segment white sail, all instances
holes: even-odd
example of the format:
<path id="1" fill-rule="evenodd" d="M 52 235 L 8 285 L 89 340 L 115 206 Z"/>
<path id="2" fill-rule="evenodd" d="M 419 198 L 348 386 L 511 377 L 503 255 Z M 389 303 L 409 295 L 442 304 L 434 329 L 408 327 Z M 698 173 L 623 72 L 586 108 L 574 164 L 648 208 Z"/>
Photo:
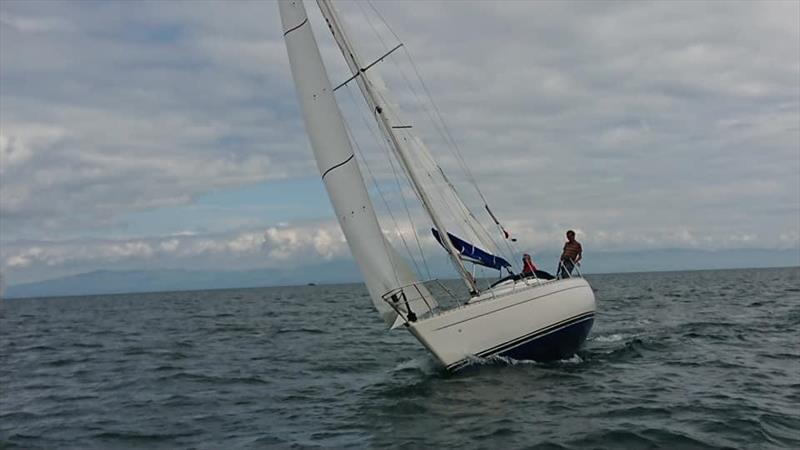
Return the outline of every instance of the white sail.
<path id="1" fill-rule="evenodd" d="M 338 220 L 353 255 L 362 273 L 364 280 L 375 306 L 387 324 L 397 326 L 400 322 L 396 313 L 384 300 L 384 296 L 396 293 L 397 307 L 405 311 L 406 303 L 417 316 L 422 315 L 436 306 L 435 301 L 418 281 L 403 259 L 396 253 L 383 235 L 371 202 L 340 112 L 303 4 L 302 0 L 286 0 L 278 2 L 291 69 L 306 126 L 318 167 Z"/>
<path id="2" fill-rule="evenodd" d="M 381 78 L 376 68 L 362 74 L 370 86 L 384 102 L 385 108 L 384 114 L 388 117 L 390 123 L 398 123 L 411 128 L 397 128 L 392 131 L 400 137 L 399 142 L 407 147 L 407 151 L 414 156 L 409 159 L 415 172 L 424 175 L 418 178 L 420 184 L 419 188 L 427 193 L 433 210 L 442 211 L 444 216 L 452 220 L 446 221 L 446 226 L 450 232 L 472 243 L 493 254 L 499 254 L 498 247 L 485 228 L 471 212 L 444 173 L 436 160 L 428 148 L 416 134 L 411 123 L 400 116 L 401 112 L 400 106 L 392 102 L 385 82 Z"/>
<path id="3" fill-rule="evenodd" d="M 458 192 L 448 179 L 431 152 L 417 134 L 411 122 L 401 117 L 402 111 L 400 106 L 393 102 L 386 83 L 379 74 L 377 65 L 368 72 L 364 72 L 360 75 L 383 102 L 385 108 L 384 113 L 390 122 L 404 125 L 391 131 L 399 137 L 398 141 L 407 147 L 407 151 L 414 156 L 410 159 L 414 172 L 425 175 L 418 178 L 421 189 L 428 193 L 433 209 L 443 212 L 443 216 L 450 219 L 446 224 L 449 231 L 493 254 L 499 254 L 499 248 L 486 229 L 468 208 Z"/>
<path id="4" fill-rule="evenodd" d="M 382 131 L 389 141 L 429 217 L 441 234 L 442 240 L 453 263 L 470 292 L 474 294 L 478 292 L 477 284 L 458 256 L 458 252 L 448 237 L 446 225 L 442 219 L 441 212 L 437 210 L 431 198 L 432 194 L 425 187 L 425 178 L 430 174 L 420 173 L 417 169 L 418 165 L 414 161 L 418 156 L 413 154 L 411 150 L 413 139 L 395 132 L 396 128 L 404 126 L 392 109 L 391 105 L 375 88 L 355 49 L 349 40 L 345 31 L 330 0 L 317 0 L 318 5 L 332 32 L 334 39 L 339 47 L 366 101 L 373 113 Z"/>
<path id="5" fill-rule="evenodd" d="M 454 234 L 472 243 L 493 254 L 499 254 L 499 250 L 485 228 L 474 216 L 446 176 L 424 143 L 415 136 L 412 141 L 413 152 L 419 157 L 415 159 L 417 170 L 428 175 L 424 180 L 423 189 L 432 193 L 431 197 L 436 208 L 442 211 L 447 211 L 447 215 L 452 219 L 452 223 L 448 223 L 448 229 Z"/>

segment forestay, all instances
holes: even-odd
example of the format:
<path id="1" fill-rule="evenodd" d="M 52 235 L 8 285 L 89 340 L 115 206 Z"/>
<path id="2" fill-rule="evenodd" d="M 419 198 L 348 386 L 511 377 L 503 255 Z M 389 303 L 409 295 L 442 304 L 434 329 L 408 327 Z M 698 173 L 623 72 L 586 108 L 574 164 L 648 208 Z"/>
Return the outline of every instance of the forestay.
<path id="1" fill-rule="evenodd" d="M 413 133 L 413 126 L 404 121 L 399 115 L 397 107 L 389 101 L 383 84 L 374 72 L 368 71 L 375 63 L 364 66 L 358 57 L 357 52 L 349 40 L 333 6 L 329 0 L 316 0 L 353 75 L 350 79 L 357 83 L 381 130 L 387 138 L 410 182 L 428 215 L 437 229 L 445 231 L 455 223 L 466 237 L 478 243 L 490 251 L 497 252 L 496 247 L 486 231 L 469 211 L 429 151 Z M 449 254 L 456 269 L 471 292 L 476 293 L 478 288 L 473 278 L 462 262 L 458 251 L 450 240 L 445 238 L 442 243 Z"/>

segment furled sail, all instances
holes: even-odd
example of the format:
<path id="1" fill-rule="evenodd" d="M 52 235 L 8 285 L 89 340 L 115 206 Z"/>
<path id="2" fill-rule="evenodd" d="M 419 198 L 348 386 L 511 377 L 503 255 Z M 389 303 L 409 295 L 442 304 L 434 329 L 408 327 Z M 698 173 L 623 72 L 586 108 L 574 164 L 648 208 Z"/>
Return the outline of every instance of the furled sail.
<path id="1" fill-rule="evenodd" d="M 501 270 L 506 267 L 510 273 L 511 264 L 503 258 L 489 253 L 482 249 L 448 232 L 450 240 L 459 252 L 462 258 L 476 264 L 491 268 L 497 270 Z M 441 235 L 437 230 L 432 228 L 431 231 L 437 241 L 443 245 Z"/>
<path id="2" fill-rule="evenodd" d="M 419 282 L 406 263 L 389 244 L 382 232 L 369 196 L 350 141 L 302 1 L 298 0 L 285 0 L 278 2 L 289 59 L 299 101 L 316 161 L 339 223 L 354 257 L 361 271 L 374 305 L 388 325 L 397 326 L 401 321 L 393 308 L 383 300 L 389 293 L 401 293 L 404 301 L 395 304 L 403 313 L 409 307 L 418 317 L 436 306 L 435 301 Z"/>

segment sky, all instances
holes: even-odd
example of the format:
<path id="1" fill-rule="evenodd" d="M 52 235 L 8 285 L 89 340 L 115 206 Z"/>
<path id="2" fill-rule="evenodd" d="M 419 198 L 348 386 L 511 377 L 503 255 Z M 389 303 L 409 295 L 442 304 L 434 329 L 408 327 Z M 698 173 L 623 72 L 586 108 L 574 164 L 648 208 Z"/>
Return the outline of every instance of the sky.
<path id="1" fill-rule="evenodd" d="M 495 212 L 526 250 L 557 251 L 566 228 L 575 228 L 587 252 L 674 249 L 800 249 L 800 2 L 560 2 L 402 2 L 337 3 L 366 60 L 375 59 L 398 41 L 375 16 L 372 5 L 404 43 L 404 49 L 375 67 L 415 125 L 424 125 L 432 105 L 421 102 L 402 77 L 415 75 L 406 55 L 411 56 L 472 173 Z M 290 267 L 351 258 L 319 178 L 296 99 L 276 5 L 273 1 L 4 1 L 0 2 L 0 269 L 8 285 L 103 269 L 240 269 Z M 346 68 L 313 3 L 305 3 L 334 86 L 347 77 Z M 359 149 L 377 181 L 373 193 L 394 182 L 378 144 L 366 138 Z M 381 221 L 393 241 L 417 228 L 427 253 L 437 247 L 419 222 L 394 224 L 387 214 L 399 204 L 380 209 Z M 434 132 L 420 128 L 422 137 L 457 183 L 465 180 L 454 157 Z M 338 100 L 355 129 L 363 114 L 352 90 L 344 89 Z"/>

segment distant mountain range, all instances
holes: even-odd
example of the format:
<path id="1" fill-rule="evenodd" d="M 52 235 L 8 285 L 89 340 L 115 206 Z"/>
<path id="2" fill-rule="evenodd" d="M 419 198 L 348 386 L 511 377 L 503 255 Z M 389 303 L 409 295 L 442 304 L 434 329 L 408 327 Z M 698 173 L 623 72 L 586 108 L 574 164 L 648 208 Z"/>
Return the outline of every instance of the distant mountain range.
<path id="1" fill-rule="evenodd" d="M 327 284 L 359 281 L 361 276 L 353 260 L 340 260 L 300 268 L 284 269 L 260 269 L 240 271 L 222 271 L 167 269 L 124 271 L 101 270 L 36 282 L 6 286 L 5 298 L 38 297 L 191 290 L 257 287 L 283 285 Z M 788 250 L 727 250 L 723 251 L 667 250 L 628 252 L 600 252 L 587 254 L 582 269 L 586 273 L 607 273 L 774 267 L 800 266 L 800 249 Z M 428 262 L 433 277 L 451 278 L 455 273 L 448 269 L 448 263 L 442 258 Z M 544 253 L 533 255 L 536 262 L 543 270 L 554 271 L 558 254 Z"/>
<path id="2" fill-rule="evenodd" d="M 7 286 L 4 298 L 63 296 L 144 292 L 238 288 L 304 284 L 313 283 L 317 284 L 336 283 L 359 280 L 360 276 L 358 270 L 353 261 L 344 261 L 339 263 L 308 266 L 300 270 L 259 269 L 239 271 L 222 271 L 168 269 L 124 271 L 101 270 L 36 282 Z"/>

